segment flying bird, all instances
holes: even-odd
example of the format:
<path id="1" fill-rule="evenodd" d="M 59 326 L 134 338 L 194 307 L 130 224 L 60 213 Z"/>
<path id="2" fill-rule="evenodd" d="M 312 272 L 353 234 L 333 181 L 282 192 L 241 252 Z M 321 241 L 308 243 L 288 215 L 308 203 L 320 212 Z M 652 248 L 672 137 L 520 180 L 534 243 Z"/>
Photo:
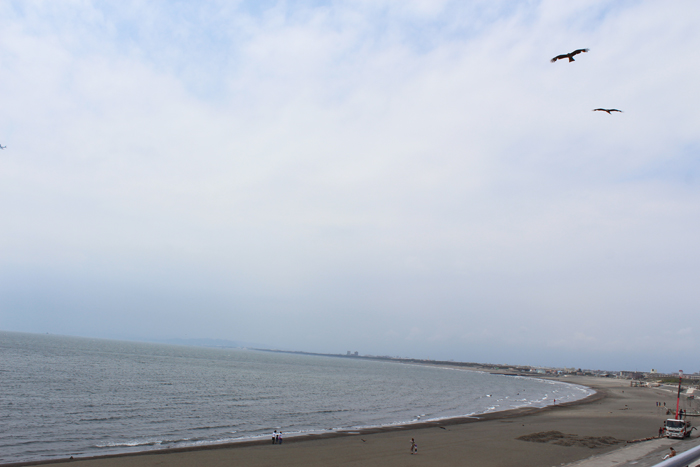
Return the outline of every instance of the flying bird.
<path id="1" fill-rule="evenodd" d="M 570 63 L 571 62 L 575 61 L 573 57 L 578 54 L 587 52 L 590 50 L 588 49 L 578 49 L 574 51 L 567 54 L 565 54 L 559 55 L 551 59 L 552 64 L 553 63 L 560 59 L 568 58 Z"/>
<path id="2" fill-rule="evenodd" d="M 616 109 L 610 109 L 596 108 L 598 109 L 593 109 L 593 111 L 598 111 L 607 112 L 610 116 L 611 112 L 618 112 L 622 113 L 623 111 Z"/>
<path id="3" fill-rule="evenodd" d="M 4 149 L 7 147 L 5 146 L 0 145 L 0 149 Z"/>

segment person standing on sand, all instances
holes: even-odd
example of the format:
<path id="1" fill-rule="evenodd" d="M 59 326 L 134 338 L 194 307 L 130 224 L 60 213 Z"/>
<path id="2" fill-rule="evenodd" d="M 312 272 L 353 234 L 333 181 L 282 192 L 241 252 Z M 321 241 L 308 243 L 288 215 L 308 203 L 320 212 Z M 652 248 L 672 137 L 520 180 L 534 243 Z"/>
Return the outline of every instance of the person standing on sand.
<path id="1" fill-rule="evenodd" d="M 272 444 L 275 444 L 277 440 L 278 436 L 276 430 L 274 430 L 272 436 Z"/>
<path id="2" fill-rule="evenodd" d="M 282 444 L 283 441 L 282 436 L 282 432 L 280 431 L 278 435 L 278 444 Z"/>
<path id="3" fill-rule="evenodd" d="M 417 445 L 415 442 L 414 438 L 412 438 L 411 441 L 411 445 L 410 449 L 411 455 L 416 454 L 417 452 Z"/>

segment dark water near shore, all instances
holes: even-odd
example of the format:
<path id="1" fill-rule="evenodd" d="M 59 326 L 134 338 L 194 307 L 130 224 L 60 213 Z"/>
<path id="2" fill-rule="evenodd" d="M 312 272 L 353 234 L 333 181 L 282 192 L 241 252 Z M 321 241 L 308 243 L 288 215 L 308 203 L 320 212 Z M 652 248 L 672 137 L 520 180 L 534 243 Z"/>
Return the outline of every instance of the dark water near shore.
<path id="1" fill-rule="evenodd" d="M 274 428 L 290 436 L 455 417 L 526 406 L 536 407 L 583 398 L 591 392 L 585 388 L 551 381 L 491 375 L 477 372 L 398 363 L 224 349 L 216 349 L 0 332 L 0 463 L 109 454 L 120 452 L 221 443 L 269 437 Z"/>

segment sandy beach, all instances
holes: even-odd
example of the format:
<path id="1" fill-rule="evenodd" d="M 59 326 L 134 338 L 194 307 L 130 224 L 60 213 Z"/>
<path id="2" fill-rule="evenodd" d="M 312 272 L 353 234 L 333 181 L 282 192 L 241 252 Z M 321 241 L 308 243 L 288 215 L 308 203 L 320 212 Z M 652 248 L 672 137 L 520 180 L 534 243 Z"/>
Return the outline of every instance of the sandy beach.
<path id="1" fill-rule="evenodd" d="M 629 446 L 628 441 L 656 436 L 666 415 L 664 409 L 656 406 L 656 401 L 665 402 L 668 407 L 675 407 L 675 396 L 670 390 L 630 387 L 629 381 L 586 377 L 570 377 L 559 380 L 585 385 L 596 390 L 596 394 L 584 401 L 538 409 L 517 410 L 484 415 L 476 419 L 462 419 L 383 430 L 372 430 L 337 436 L 314 436 L 286 439 L 281 446 L 261 442 L 173 451 L 162 451 L 107 457 L 51 462 L 51 465 L 89 467 L 213 466 L 360 466 L 375 465 L 398 466 L 455 466 L 460 465 L 499 466 L 559 466 Z M 418 448 L 416 456 L 409 453 L 411 438 L 415 438 Z"/>

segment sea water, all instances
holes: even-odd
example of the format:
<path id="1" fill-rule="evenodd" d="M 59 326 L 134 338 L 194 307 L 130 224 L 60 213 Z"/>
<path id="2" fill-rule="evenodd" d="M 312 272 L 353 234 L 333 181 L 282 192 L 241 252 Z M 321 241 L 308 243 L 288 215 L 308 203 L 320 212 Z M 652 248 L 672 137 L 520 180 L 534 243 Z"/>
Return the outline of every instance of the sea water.
<path id="1" fill-rule="evenodd" d="M 237 349 L 219 349 L 0 332 L 0 463 L 20 462 L 234 442 L 253 439 L 269 439 L 273 430 L 283 431 L 285 437 L 460 417 L 521 407 L 536 407 L 583 398 L 593 392 L 585 387 L 527 377 L 502 376 L 466 370 L 374 360 L 275 353 Z"/>

